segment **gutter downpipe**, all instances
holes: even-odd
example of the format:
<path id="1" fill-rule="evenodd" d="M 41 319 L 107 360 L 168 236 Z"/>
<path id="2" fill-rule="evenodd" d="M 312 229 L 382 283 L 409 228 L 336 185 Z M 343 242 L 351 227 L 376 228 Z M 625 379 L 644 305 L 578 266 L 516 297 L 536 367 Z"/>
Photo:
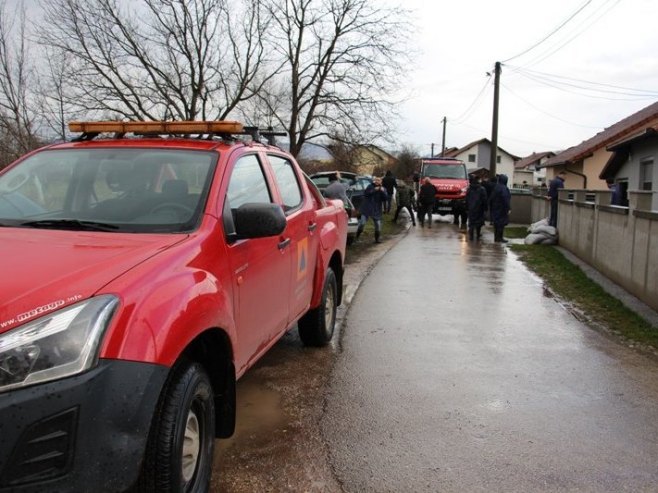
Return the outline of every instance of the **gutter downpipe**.
<path id="1" fill-rule="evenodd" d="M 583 189 L 586 190 L 587 188 L 587 176 L 583 173 L 582 173 L 568 169 L 566 165 L 567 165 L 567 163 L 563 163 L 565 164 L 564 171 L 581 177 L 583 178 Z"/>

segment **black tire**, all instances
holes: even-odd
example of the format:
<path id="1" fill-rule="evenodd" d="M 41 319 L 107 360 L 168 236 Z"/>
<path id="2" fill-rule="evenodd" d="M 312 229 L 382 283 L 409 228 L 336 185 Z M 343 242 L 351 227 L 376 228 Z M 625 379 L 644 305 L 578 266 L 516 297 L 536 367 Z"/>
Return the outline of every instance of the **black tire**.
<path id="1" fill-rule="evenodd" d="M 336 278 L 332 269 L 328 267 L 325 277 L 321 302 L 318 307 L 310 310 L 298 321 L 298 329 L 300 337 L 304 345 L 308 346 L 321 347 L 327 345 L 333 336 L 335 325 L 338 294 Z"/>
<path id="2" fill-rule="evenodd" d="M 208 492 L 212 466 L 215 432 L 215 413 L 212 386 L 205 370 L 197 363 L 183 363 L 175 368 L 163 391 L 152 424 L 137 491 L 143 492 L 198 493 Z"/>

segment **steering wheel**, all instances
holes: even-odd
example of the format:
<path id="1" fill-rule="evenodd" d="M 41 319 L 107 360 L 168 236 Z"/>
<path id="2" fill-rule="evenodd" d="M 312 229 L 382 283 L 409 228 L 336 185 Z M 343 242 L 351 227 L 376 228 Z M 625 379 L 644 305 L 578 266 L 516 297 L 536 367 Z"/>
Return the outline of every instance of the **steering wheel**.
<path id="1" fill-rule="evenodd" d="M 174 211 L 180 214 L 185 214 L 186 216 L 190 216 L 193 214 L 194 210 L 186 205 L 175 202 L 167 202 L 160 204 L 151 209 L 150 214 L 156 214 L 164 210 L 169 210 Z"/>

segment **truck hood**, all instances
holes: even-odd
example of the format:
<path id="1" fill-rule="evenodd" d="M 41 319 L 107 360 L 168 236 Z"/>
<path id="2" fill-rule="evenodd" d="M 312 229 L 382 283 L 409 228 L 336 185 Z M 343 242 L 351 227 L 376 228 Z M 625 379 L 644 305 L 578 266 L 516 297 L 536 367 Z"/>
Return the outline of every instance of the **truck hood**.
<path id="1" fill-rule="evenodd" d="M 90 297 L 111 281 L 138 264 L 184 239 L 186 235 L 146 235 L 109 233 L 98 233 L 10 228 L 1 228 L 0 233 L 0 333 L 62 307 Z"/>

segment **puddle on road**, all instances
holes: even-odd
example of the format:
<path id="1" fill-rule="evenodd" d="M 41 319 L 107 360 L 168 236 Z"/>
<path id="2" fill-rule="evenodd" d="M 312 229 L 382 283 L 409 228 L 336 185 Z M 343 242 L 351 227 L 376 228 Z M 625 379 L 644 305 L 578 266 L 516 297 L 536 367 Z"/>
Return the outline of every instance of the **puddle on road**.
<path id="1" fill-rule="evenodd" d="M 286 418 L 282 405 L 282 400 L 279 393 L 267 388 L 255 381 L 242 381 L 238 384 L 237 395 L 237 417 L 235 434 L 229 439 L 217 441 L 218 449 L 223 452 L 231 449 L 234 445 L 242 448 L 261 447 L 271 440 L 272 432 L 284 427 Z"/>

